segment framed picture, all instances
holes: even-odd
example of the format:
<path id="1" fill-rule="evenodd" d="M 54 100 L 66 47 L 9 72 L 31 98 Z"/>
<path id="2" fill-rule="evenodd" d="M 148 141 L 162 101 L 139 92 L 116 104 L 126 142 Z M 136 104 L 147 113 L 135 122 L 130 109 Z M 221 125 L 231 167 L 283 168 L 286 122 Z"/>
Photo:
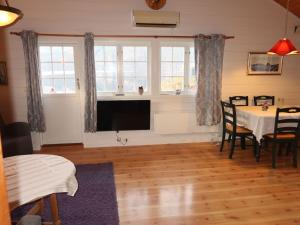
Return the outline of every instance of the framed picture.
<path id="1" fill-rule="evenodd" d="M 248 75 L 280 75 L 282 72 L 283 56 L 273 55 L 268 54 L 265 52 L 250 52 L 248 56 Z"/>
<path id="2" fill-rule="evenodd" d="M 4 62 L 0 62 L 0 85 L 7 85 L 8 83 L 7 71 L 6 67 L 6 63 Z"/>

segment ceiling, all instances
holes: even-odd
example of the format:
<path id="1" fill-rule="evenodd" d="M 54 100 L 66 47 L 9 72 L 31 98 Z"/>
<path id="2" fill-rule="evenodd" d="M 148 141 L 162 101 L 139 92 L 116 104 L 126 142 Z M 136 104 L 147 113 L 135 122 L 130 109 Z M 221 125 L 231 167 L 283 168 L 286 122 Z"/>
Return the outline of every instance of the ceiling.
<path id="1" fill-rule="evenodd" d="M 290 2 L 289 9 L 291 13 L 292 11 L 292 13 L 300 18 L 300 0 L 290 0 Z M 286 8 L 287 2 L 287 0 L 273 0 L 276 2 L 281 5 L 285 8 Z"/>

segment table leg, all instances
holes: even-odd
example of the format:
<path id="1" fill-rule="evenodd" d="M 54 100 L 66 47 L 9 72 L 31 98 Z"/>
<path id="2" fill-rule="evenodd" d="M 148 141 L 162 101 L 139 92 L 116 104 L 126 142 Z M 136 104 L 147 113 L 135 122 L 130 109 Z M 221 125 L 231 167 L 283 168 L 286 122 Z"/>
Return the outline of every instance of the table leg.
<path id="1" fill-rule="evenodd" d="M 61 225 L 61 222 L 59 216 L 57 202 L 56 194 L 51 194 L 50 197 L 51 213 L 52 213 L 53 225 Z"/>

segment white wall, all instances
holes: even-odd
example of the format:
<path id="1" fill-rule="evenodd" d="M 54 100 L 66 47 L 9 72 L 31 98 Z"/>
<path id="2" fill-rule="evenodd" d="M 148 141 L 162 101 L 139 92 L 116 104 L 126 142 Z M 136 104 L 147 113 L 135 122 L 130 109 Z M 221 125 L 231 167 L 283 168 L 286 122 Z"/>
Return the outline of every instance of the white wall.
<path id="1" fill-rule="evenodd" d="M 223 76 L 223 99 L 231 95 L 250 95 L 269 94 L 284 98 L 286 103 L 300 103 L 299 93 L 300 75 L 300 60 L 299 56 L 288 57 L 284 59 L 283 75 L 279 76 L 247 76 L 246 72 L 247 64 L 247 56 L 249 51 L 267 51 L 283 34 L 284 16 L 285 10 L 272 0 L 184 0 L 169 0 L 163 10 L 173 10 L 181 12 L 181 25 L 175 29 L 133 28 L 130 17 L 132 9 L 147 9 L 145 1 L 137 0 L 112 0 L 108 1 L 94 0 L 79 1 L 69 0 L 53 0 L 49 1 L 43 0 L 14 0 L 13 5 L 21 9 L 25 16 L 20 22 L 7 30 L 7 56 L 9 63 L 9 70 L 15 120 L 26 120 L 26 111 L 24 63 L 21 41 L 19 37 L 9 35 L 8 31 L 19 31 L 25 29 L 30 29 L 43 33 L 84 33 L 88 31 L 97 34 L 143 34 L 186 35 L 218 33 L 235 36 L 235 40 L 226 40 Z M 198 129 L 192 134 L 162 135 L 151 132 L 122 132 L 120 136 L 129 137 L 129 144 L 143 144 L 206 141 L 216 137 L 210 133 L 202 132 Z M 176 97 L 166 97 L 152 96 L 154 112 L 194 112 L 194 98 Z M 101 146 L 118 145 L 112 132 L 84 135 L 84 146 Z M 300 49 L 300 34 L 294 35 L 292 31 L 294 26 L 300 24 L 300 20 L 294 16 L 290 15 L 289 30 L 289 36 Z M 39 144 L 39 138 L 34 138 L 37 148 Z M 158 72 L 151 74 L 158 78 Z"/>

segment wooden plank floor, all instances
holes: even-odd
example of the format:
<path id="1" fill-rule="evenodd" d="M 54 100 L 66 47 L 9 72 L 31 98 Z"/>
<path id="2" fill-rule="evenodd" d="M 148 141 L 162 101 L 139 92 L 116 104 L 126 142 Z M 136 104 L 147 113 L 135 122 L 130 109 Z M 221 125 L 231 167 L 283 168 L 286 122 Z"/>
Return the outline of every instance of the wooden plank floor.
<path id="1" fill-rule="evenodd" d="M 256 163 L 253 157 L 251 149 L 243 150 L 237 149 L 233 160 L 228 159 L 228 146 L 224 147 L 224 152 L 220 153 L 215 143 L 200 143 L 198 144 L 187 144 L 129 147 L 83 149 L 82 145 L 44 147 L 42 153 L 62 155 L 77 164 L 85 164 L 109 162 L 113 162 L 115 175 L 119 213 L 121 225 L 168 225 L 255 225 L 289 225 L 300 224 L 300 170 L 292 167 L 291 157 L 283 157 L 279 160 L 277 169 L 271 169 L 270 152 L 263 152 L 261 163 Z"/>

